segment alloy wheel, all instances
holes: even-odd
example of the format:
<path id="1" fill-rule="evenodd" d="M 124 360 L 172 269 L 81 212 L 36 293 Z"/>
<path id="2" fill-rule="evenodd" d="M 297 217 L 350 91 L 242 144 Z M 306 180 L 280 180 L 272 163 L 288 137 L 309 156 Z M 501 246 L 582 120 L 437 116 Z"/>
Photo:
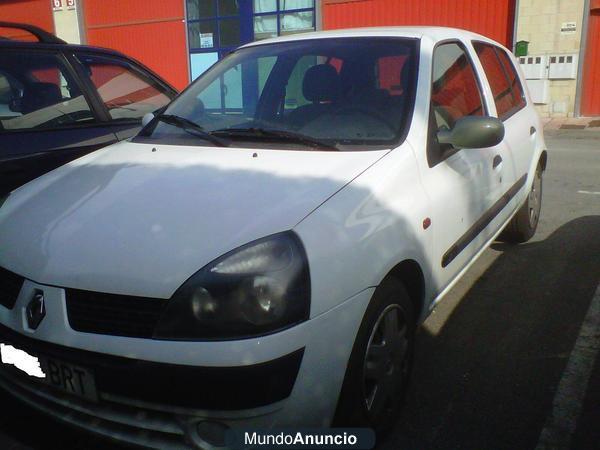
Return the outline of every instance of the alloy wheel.
<path id="1" fill-rule="evenodd" d="M 528 204 L 529 206 L 529 216 L 530 226 L 533 227 L 537 224 L 541 207 L 541 198 L 542 178 L 542 174 L 540 170 L 537 170 L 534 177 L 532 188 L 529 194 Z"/>
<path id="2" fill-rule="evenodd" d="M 377 419 L 383 413 L 392 409 L 402 391 L 408 377 L 409 367 L 409 330 L 404 311 L 399 304 L 392 304 L 383 310 L 375 323 L 370 336 L 364 361 L 363 371 L 364 399 L 369 416 L 373 419 Z"/>

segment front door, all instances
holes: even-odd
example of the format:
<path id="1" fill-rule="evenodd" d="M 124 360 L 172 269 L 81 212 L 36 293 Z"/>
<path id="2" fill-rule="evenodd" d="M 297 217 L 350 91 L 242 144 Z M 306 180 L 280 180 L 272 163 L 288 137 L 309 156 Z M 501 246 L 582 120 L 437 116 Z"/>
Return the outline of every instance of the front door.
<path id="1" fill-rule="evenodd" d="M 428 167 L 423 174 L 423 183 L 431 203 L 431 218 L 434 236 L 433 255 L 433 270 L 437 291 L 441 292 L 469 262 L 487 240 L 483 232 L 481 219 L 497 200 L 495 191 L 498 181 L 492 162 L 498 151 L 496 147 L 476 149 L 456 149 L 448 145 L 438 144 L 437 131 L 444 128 L 451 129 L 458 119 L 467 116 L 486 116 L 487 111 L 480 86 L 469 53 L 459 41 L 439 44 L 433 52 L 433 69 L 428 148 Z"/>
<path id="2" fill-rule="evenodd" d="M 0 196 L 57 167 L 105 145 L 116 142 L 117 136 L 107 128 L 91 105 L 89 94 L 82 87 L 66 60 L 60 52 L 51 50 L 16 50 L 7 49 L 0 54 L 0 160 Z"/>

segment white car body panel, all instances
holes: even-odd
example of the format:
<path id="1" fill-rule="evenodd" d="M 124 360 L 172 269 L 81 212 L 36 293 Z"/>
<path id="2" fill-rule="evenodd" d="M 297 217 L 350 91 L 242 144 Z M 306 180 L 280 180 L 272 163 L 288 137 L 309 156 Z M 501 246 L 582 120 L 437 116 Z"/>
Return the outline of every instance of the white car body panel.
<path id="1" fill-rule="evenodd" d="M 206 147 L 153 146 L 126 142 L 115 145 L 70 163 L 26 185 L 10 196 L 0 212 L 0 242 L 11 242 L 0 250 L 0 265 L 39 283 L 102 292 L 161 298 L 169 298 L 184 281 L 208 263 L 230 250 L 259 238 L 292 228 L 314 209 L 381 157 L 386 151 L 364 152 L 335 152 L 260 150 L 237 149 Z"/>

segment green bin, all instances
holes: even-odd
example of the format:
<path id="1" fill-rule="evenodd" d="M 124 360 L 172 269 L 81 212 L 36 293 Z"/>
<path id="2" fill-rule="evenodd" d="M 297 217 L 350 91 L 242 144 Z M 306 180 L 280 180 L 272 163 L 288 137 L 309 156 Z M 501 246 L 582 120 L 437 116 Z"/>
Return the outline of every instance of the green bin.
<path id="1" fill-rule="evenodd" d="M 528 55 L 528 49 L 529 41 L 518 41 L 515 46 L 515 56 L 519 57 Z"/>

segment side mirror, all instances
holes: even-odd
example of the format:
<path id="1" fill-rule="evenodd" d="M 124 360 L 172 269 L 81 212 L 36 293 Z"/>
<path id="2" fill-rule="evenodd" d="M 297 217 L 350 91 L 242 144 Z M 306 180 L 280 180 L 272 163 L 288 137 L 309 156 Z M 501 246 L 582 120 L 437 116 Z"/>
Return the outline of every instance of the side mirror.
<path id="1" fill-rule="evenodd" d="M 150 112 L 144 115 L 142 119 L 142 127 L 144 127 L 150 122 L 154 119 L 155 116 L 154 113 Z"/>
<path id="2" fill-rule="evenodd" d="M 459 119 L 451 130 L 440 130 L 437 134 L 438 140 L 440 144 L 449 144 L 458 149 L 465 148 L 483 148 L 495 146 L 503 140 L 505 132 L 504 125 L 499 119 L 492 117 L 467 116 Z"/>

